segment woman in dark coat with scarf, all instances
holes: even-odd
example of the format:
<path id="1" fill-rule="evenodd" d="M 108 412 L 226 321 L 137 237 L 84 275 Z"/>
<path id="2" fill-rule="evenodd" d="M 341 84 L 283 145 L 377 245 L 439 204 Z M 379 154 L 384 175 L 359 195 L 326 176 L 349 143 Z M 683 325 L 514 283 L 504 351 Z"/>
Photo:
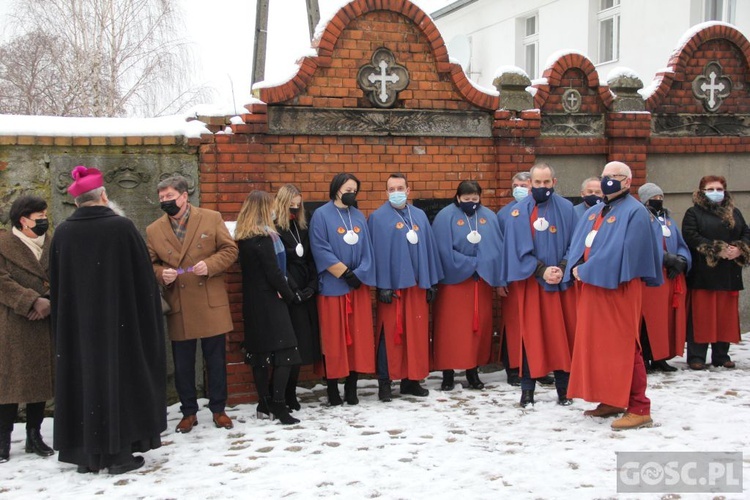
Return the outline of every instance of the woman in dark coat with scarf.
<path id="1" fill-rule="evenodd" d="M 315 298 L 317 291 L 317 272 L 310 248 L 307 216 L 299 188 L 292 184 L 286 184 L 279 189 L 274 202 L 274 211 L 276 215 L 276 229 L 284 245 L 286 256 L 286 269 L 289 285 L 300 295 L 300 302 L 295 301 L 289 304 L 289 311 L 296 336 L 302 365 L 318 364 L 321 360 L 320 339 L 317 308 Z M 296 397 L 296 387 L 299 376 L 300 365 L 292 367 L 287 386 L 286 397 L 287 406 L 292 410 L 300 410 L 300 405 Z"/>
<path id="2" fill-rule="evenodd" d="M 687 361 L 691 369 L 700 370 L 705 368 L 708 343 L 712 346 L 711 362 L 715 367 L 734 368 L 735 364 L 728 355 L 729 343 L 740 342 L 739 311 L 738 307 L 739 291 L 743 289 L 742 268 L 750 264 L 750 231 L 741 213 L 734 205 L 732 195 L 726 190 L 727 184 L 724 177 L 709 175 L 700 179 L 699 188 L 693 195 L 694 206 L 688 209 L 683 219 L 682 233 L 691 252 L 693 264 L 687 278 L 690 307 L 688 315 L 688 340 Z"/>
<path id="3" fill-rule="evenodd" d="M 22 196 L 14 201 L 10 210 L 11 231 L 0 233 L 0 463 L 9 461 L 11 435 L 20 403 L 26 403 L 26 434 L 25 452 L 45 457 L 53 455 L 54 451 L 43 442 L 40 431 L 44 416 L 45 402 L 53 397 L 53 351 L 49 318 L 50 311 L 48 265 L 51 238 L 45 234 L 48 228 L 47 204 L 42 198 L 35 196 Z"/>
<path id="4" fill-rule="evenodd" d="M 285 400 L 285 394 L 291 368 L 301 362 L 287 304 L 298 297 L 288 284 L 285 274 L 286 258 L 283 244 L 277 232 L 273 229 L 272 210 L 273 197 L 265 191 L 252 191 L 244 202 L 238 217 L 235 235 L 238 244 L 243 288 L 244 347 L 246 352 L 246 362 L 251 365 L 259 399 L 256 415 L 260 418 L 268 418 L 270 413 L 283 424 L 294 424 L 300 421 L 290 416 Z M 272 389 L 269 390 L 269 370 L 273 370 Z"/>

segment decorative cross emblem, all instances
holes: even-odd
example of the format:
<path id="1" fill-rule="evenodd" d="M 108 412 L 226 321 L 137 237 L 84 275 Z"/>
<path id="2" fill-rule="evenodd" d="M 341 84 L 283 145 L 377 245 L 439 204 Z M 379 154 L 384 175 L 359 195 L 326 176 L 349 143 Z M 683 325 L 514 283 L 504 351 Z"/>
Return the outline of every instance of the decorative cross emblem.
<path id="1" fill-rule="evenodd" d="M 574 89 L 568 89 L 563 93 L 562 100 L 562 105 L 564 110 L 569 113 L 574 113 L 579 112 L 582 104 L 582 98 L 580 92 Z"/>
<path id="2" fill-rule="evenodd" d="M 374 51 L 370 64 L 362 66 L 358 73 L 357 80 L 360 86 L 366 93 L 373 105 L 384 108 L 392 107 L 396 101 L 398 92 L 406 88 L 409 83 L 409 74 L 407 69 L 403 66 L 396 64 L 394 55 L 389 49 L 382 47 Z"/>
<path id="3" fill-rule="evenodd" d="M 712 61 L 705 66 L 703 74 L 698 76 L 693 80 L 692 85 L 693 95 L 698 99 L 703 101 L 704 108 L 710 112 L 716 112 L 722 104 L 724 99 L 730 95 L 732 88 L 732 84 L 731 79 L 723 75 L 723 70 L 720 64 L 716 61 Z"/>

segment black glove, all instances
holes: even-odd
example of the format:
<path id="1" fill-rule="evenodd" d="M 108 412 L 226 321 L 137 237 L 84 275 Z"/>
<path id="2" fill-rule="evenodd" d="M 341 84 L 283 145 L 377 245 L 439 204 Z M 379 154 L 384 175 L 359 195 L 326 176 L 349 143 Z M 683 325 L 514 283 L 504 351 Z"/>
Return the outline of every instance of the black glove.
<path id="1" fill-rule="evenodd" d="M 297 290 L 294 302 L 298 304 L 305 302 L 311 298 L 316 292 L 311 288 L 307 287 L 302 289 Z"/>
<path id="2" fill-rule="evenodd" d="M 664 253 L 663 264 L 667 271 L 667 275 L 669 279 L 673 279 L 679 275 L 685 273 L 687 269 L 687 263 L 686 259 L 682 256 L 676 254 L 670 253 Z"/>
<path id="3" fill-rule="evenodd" d="M 433 303 L 436 298 L 438 290 L 436 286 L 433 286 L 426 290 L 426 299 L 427 303 Z"/>
<path id="4" fill-rule="evenodd" d="M 383 303 L 389 304 L 392 303 L 393 297 L 396 296 L 394 290 L 390 289 L 378 289 L 378 300 Z"/>
<path id="5" fill-rule="evenodd" d="M 354 273 L 354 272 L 347 268 L 347 270 L 340 277 L 345 280 L 348 286 L 354 289 L 358 289 L 362 283 L 359 279 Z"/>

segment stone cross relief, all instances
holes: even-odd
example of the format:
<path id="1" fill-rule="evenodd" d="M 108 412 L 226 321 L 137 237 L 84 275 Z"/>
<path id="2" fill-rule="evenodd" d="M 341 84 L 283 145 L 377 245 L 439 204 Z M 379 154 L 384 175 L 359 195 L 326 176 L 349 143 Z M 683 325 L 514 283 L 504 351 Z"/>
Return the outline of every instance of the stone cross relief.
<path id="1" fill-rule="evenodd" d="M 564 110 L 569 113 L 575 113 L 579 111 L 581 107 L 582 101 L 581 94 L 575 89 L 568 89 L 563 93 L 562 100 L 562 105 Z"/>
<path id="2" fill-rule="evenodd" d="M 359 70 L 357 78 L 358 83 L 372 104 L 382 108 L 388 108 L 394 105 L 398 96 L 398 92 L 405 89 L 409 83 L 409 74 L 406 68 L 396 63 L 394 54 L 388 48 L 382 47 L 375 50 L 371 59 L 371 64 L 363 65 Z"/>
<path id="3" fill-rule="evenodd" d="M 716 61 L 712 61 L 705 66 L 702 74 L 695 78 L 692 83 L 693 96 L 702 101 L 705 109 L 710 112 L 716 112 L 722 104 L 724 99 L 730 95 L 732 88 L 732 84 L 731 79 L 723 75 L 723 70 L 720 64 Z"/>

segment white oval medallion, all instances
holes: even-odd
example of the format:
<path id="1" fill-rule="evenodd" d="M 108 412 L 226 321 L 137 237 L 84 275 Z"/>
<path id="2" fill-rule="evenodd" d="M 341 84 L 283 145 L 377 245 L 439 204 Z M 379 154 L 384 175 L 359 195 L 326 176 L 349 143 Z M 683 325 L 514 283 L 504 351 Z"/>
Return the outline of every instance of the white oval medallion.
<path id="1" fill-rule="evenodd" d="M 304 249 L 302 244 L 300 243 L 298 243 L 295 248 L 295 251 L 298 257 L 303 257 L 304 255 Z"/>
<path id="2" fill-rule="evenodd" d="M 662 228 L 662 233 L 664 237 L 670 237 L 671 235 L 671 230 L 666 226 L 661 226 Z"/>
<path id="3" fill-rule="evenodd" d="M 467 240 L 471 243 L 474 244 L 478 244 L 481 240 L 481 235 L 476 230 L 472 230 L 467 236 Z"/>
<path id="4" fill-rule="evenodd" d="M 350 245 L 354 245 L 358 243 L 359 237 L 353 230 L 348 230 L 344 236 L 343 238 L 344 242 Z"/>
<path id="5" fill-rule="evenodd" d="M 406 238 L 410 244 L 417 244 L 418 242 L 418 236 L 416 232 L 412 229 L 406 233 Z"/>
<path id="6" fill-rule="evenodd" d="M 591 230 L 588 234 L 585 239 L 585 245 L 588 249 L 589 248 L 591 247 L 593 243 L 598 231 L 596 230 Z"/>

